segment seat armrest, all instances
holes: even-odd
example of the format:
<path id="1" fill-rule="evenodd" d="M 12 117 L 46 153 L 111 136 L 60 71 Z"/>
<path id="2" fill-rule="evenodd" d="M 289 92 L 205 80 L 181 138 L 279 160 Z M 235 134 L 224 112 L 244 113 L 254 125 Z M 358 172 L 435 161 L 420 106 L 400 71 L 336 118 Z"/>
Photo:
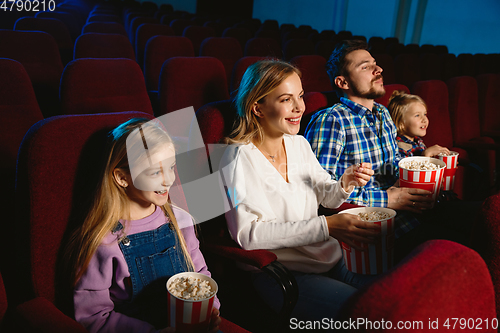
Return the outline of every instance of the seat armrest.
<path id="1" fill-rule="evenodd" d="M 26 328 L 26 331 L 32 332 L 55 333 L 65 333 L 69 332 L 80 333 L 87 333 L 88 331 L 80 324 L 70 317 L 61 312 L 53 303 L 42 297 L 38 297 L 21 304 L 16 307 L 16 318 L 20 321 L 16 323 L 18 326 Z"/>

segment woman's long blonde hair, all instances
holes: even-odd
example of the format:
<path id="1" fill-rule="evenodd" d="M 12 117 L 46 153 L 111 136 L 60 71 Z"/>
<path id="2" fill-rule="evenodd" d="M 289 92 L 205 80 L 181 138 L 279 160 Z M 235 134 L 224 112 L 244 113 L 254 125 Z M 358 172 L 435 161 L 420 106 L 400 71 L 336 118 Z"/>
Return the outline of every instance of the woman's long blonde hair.
<path id="1" fill-rule="evenodd" d="M 405 132 L 405 127 L 404 116 L 407 111 L 410 104 L 413 103 L 421 103 L 427 110 L 427 106 L 425 102 L 420 96 L 416 95 L 409 94 L 403 91 L 394 90 L 391 96 L 388 103 L 388 109 L 390 113 L 397 130 L 398 135 L 403 135 Z"/>
<path id="2" fill-rule="evenodd" d="M 70 279 L 73 286 L 77 283 L 88 267 L 90 261 L 104 238 L 116 228 L 120 220 L 130 220 L 128 199 L 125 189 L 118 184 L 113 174 L 114 170 L 118 168 L 129 172 L 129 163 L 127 153 L 127 144 L 142 144 L 143 135 L 129 135 L 140 130 L 148 140 L 148 151 L 154 154 L 154 150 L 167 144 L 174 144 L 167 133 L 162 129 L 160 125 L 148 119 L 134 118 L 120 125 L 110 133 L 111 139 L 109 154 L 100 183 L 97 188 L 95 198 L 83 223 L 73 234 L 69 241 L 68 249 L 65 253 L 66 258 L 65 262 L 69 269 Z M 177 234 L 181 248 L 189 270 L 193 270 L 194 266 L 189 254 L 185 241 L 172 210 L 171 204 L 167 203 L 162 208 L 166 216 L 168 216 Z M 116 240 L 120 241 L 126 236 L 123 232 Z M 134 156 L 134 158 L 147 158 L 144 156 Z M 123 230 L 127 229 L 125 224 Z"/>
<path id="3" fill-rule="evenodd" d="M 294 73 L 301 77 L 300 70 L 291 64 L 283 61 L 270 59 L 256 62 L 248 67 L 243 76 L 239 87 L 235 101 L 238 115 L 238 119 L 235 123 L 235 127 L 229 137 L 225 138 L 225 142 L 229 144 L 240 143 L 246 144 L 252 142 L 262 143 L 264 136 L 263 129 L 252 109 L 255 102 L 260 103 L 287 78 Z"/>

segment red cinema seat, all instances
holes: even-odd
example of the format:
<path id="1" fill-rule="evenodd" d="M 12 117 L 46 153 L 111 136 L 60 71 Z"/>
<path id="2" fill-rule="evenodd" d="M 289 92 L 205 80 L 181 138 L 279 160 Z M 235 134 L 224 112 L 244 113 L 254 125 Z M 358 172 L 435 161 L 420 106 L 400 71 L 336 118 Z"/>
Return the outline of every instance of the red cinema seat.
<path id="1" fill-rule="evenodd" d="M 394 269 L 376 279 L 371 285 L 361 289 L 347 301 L 345 312 L 339 320 L 360 322 L 359 331 L 363 332 L 390 331 L 426 332 L 447 330 L 447 323 L 451 331 L 455 323 L 455 331 L 459 331 L 458 327 L 460 318 L 488 318 L 488 328 L 481 319 L 483 329 L 487 332 L 496 332 L 495 295 L 489 272 L 484 260 L 473 250 L 457 243 L 443 240 L 434 240 L 422 244 Z M 471 319 L 469 327 L 475 328 Z M 466 327 L 461 320 L 462 327 Z"/>
<path id="2" fill-rule="evenodd" d="M 46 32 L 53 36 L 58 46 L 63 64 L 66 64 L 73 59 L 73 41 L 66 25 L 58 19 L 48 18 L 22 17 L 15 22 L 14 30 L 30 30 Z"/>
<path id="3" fill-rule="evenodd" d="M 231 79 L 232 72 L 235 65 L 238 60 L 243 57 L 243 53 L 240 45 L 237 39 L 229 37 L 212 37 L 204 40 L 200 48 L 200 56 L 205 56 L 212 57 L 216 58 L 220 60 L 224 66 L 226 74 L 227 82 L 228 86 L 229 86 Z"/>
<path id="4" fill-rule="evenodd" d="M 478 101 L 480 117 L 481 133 L 487 136 L 500 137 L 500 115 L 497 100 L 500 95 L 500 74 L 485 74 L 477 76 L 478 90 Z"/>
<path id="5" fill-rule="evenodd" d="M 252 64 L 258 61 L 266 59 L 265 57 L 253 56 L 246 56 L 239 59 L 234 66 L 231 78 L 230 87 L 231 94 L 233 94 L 238 88 L 240 84 L 242 78 L 247 68 Z"/>
<path id="6" fill-rule="evenodd" d="M 86 23 L 99 22 L 112 22 L 121 23 L 122 21 L 118 15 L 109 13 L 93 13 L 88 16 Z"/>
<path id="7" fill-rule="evenodd" d="M 384 84 L 385 92 L 386 90 L 385 95 L 374 100 L 388 108 L 389 100 L 393 92 L 397 90 L 401 91 L 405 91 L 406 93 L 410 93 L 410 91 L 405 85 L 399 84 Z"/>
<path id="8" fill-rule="evenodd" d="M 125 58 L 133 60 L 136 60 L 134 51 L 131 43 L 126 37 L 120 34 L 87 33 L 79 36 L 75 43 L 74 52 L 74 59 L 85 58 Z"/>
<path id="9" fill-rule="evenodd" d="M 173 36 L 174 32 L 172 28 L 166 25 L 161 24 L 147 23 L 143 23 L 138 27 L 136 31 L 135 44 L 135 52 L 137 60 L 140 66 L 144 69 L 144 54 L 146 45 L 150 38 L 158 35 L 169 36 Z"/>
<path id="10" fill-rule="evenodd" d="M 208 27 L 191 25 L 185 28 L 182 34 L 182 36 L 186 37 L 190 39 L 193 45 L 194 51 L 196 56 L 200 55 L 200 47 L 203 41 L 208 38 L 213 37 L 216 35 L 215 31 L 212 27 Z"/>
<path id="11" fill-rule="evenodd" d="M 242 27 L 231 27 L 225 29 L 222 34 L 222 37 L 232 37 L 237 39 L 240 44 L 242 50 L 244 50 L 245 45 L 248 40 L 253 37 L 252 36 L 251 31 L 247 29 Z"/>
<path id="12" fill-rule="evenodd" d="M 284 58 L 288 61 L 294 57 L 301 55 L 313 55 L 315 52 L 315 47 L 313 42 L 307 39 L 291 39 L 286 41 L 283 47 Z"/>
<path id="13" fill-rule="evenodd" d="M 147 92 L 143 76 L 139 66 L 134 60 L 119 58 L 88 59 L 83 58 L 72 61 L 66 67 L 62 76 L 60 94 L 63 114 L 86 114 L 131 111 L 135 110 L 147 113 L 154 114 Z"/>
<path id="14" fill-rule="evenodd" d="M 83 24 L 80 24 L 78 17 L 69 12 L 61 11 L 58 10 L 54 11 L 42 11 L 37 13 L 34 17 L 41 18 L 52 18 L 57 19 L 63 22 L 67 27 L 70 33 L 72 40 L 76 40 L 81 31 Z"/>
<path id="15" fill-rule="evenodd" d="M 163 66 L 161 71 L 159 85 L 159 96 L 160 110 L 157 116 L 165 114 L 191 106 L 196 110 L 207 103 L 229 99 L 225 70 L 223 65 L 218 59 L 210 57 L 173 57 L 166 61 Z"/>
<path id="16" fill-rule="evenodd" d="M 63 66 L 56 41 L 52 36 L 45 32 L 31 31 L 22 31 L 0 30 L 0 57 L 13 59 L 18 61 L 23 65 L 31 80 L 37 99 L 39 105 L 45 117 L 47 117 L 59 114 L 60 108 L 58 94 L 60 78 L 63 70 Z"/>
<path id="17" fill-rule="evenodd" d="M 132 21 L 131 20 L 130 25 L 128 33 L 129 38 L 132 45 L 135 45 L 136 41 L 136 35 L 137 29 L 140 25 L 145 24 L 160 24 L 159 20 L 153 17 L 148 17 L 140 16 L 133 18 Z"/>
<path id="18" fill-rule="evenodd" d="M 403 53 L 396 56 L 394 60 L 394 67 L 396 78 L 396 83 L 403 84 L 411 88 L 415 82 L 420 81 L 420 64 L 419 59 L 417 54 Z"/>
<path id="19" fill-rule="evenodd" d="M 462 200 L 468 195 L 470 197 L 473 193 L 468 193 L 464 187 L 465 168 L 462 166 L 469 162 L 469 157 L 466 150 L 454 146 L 451 122 L 450 118 L 449 107 L 448 89 L 445 82 L 438 80 L 429 80 L 427 81 L 420 81 L 416 82 L 411 90 L 412 93 L 421 97 L 426 103 L 428 112 L 427 116 L 429 120 L 429 124 L 426 135 L 424 139 L 425 144 L 429 147 L 437 144 L 447 148 L 460 154 L 459 163 L 464 164 L 459 166 L 455 176 L 455 191 Z"/>
<path id="20" fill-rule="evenodd" d="M 155 36 L 150 39 L 146 45 L 144 65 L 144 72 L 147 88 L 150 93 L 153 92 L 157 99 L 157 96 L 160 73 L 164 62 L 172 57 L 194 57 L 194 51 L 192 43 L 187 37 L 177 36 Z"/>
<path id="21" fill-rule="evenodd" d="M 282 57 L 282 51 L 278 41 L 272 38 L 252 38 L 247 41 L 244 51 L 244 56 L 252 56 L 267 57 L 271 57 L 281 59 Z"/>
<path id="22" fill-rule="evenodd" d="M 101 33 L 120 34 L 125 36 L 128 37 L 127 33 L 123 25 L 119 23 L 111 22 L 93 22 L 91 23 L 87 23 L 82 29 L 82 34 L 89 33 Z"/>
<path id="23" fill-rule="evenodd" d="M 329 91 L 333 90 L 330 80 L 325 68 L 326 60 L 322 56 L 316 55 L 302 55 L 294 57 L 290 61 L 291 63 L 298 67 L 302 75 L 301 79 L 303 88 L 305 92 L 316 92 Z"/>

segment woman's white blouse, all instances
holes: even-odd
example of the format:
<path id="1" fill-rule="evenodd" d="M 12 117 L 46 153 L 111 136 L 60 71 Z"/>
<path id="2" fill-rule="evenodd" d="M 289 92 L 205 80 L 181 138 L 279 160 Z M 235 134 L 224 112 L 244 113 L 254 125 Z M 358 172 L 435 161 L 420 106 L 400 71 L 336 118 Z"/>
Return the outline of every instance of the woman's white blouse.
<path id="1" fill-rule="evenodd" d="M 228 146 L 221 160 L 221 179 L 224 190 L 230 199 L 226 217 L 230 233 L 235 241 L 244 249 L 268 249 L 276 254 L 279 261 L 291 270 L 314 273 L 326 272 L 334 266 L 341 257 L 341 249 L 337 240 L 329 236 L 328 228 L 325 217 L 316 215 L 320 203 L 326 208 L 338 208 L 350 195 L 321 166 L 314 155 L 308 142 L 301 136 L 284 135 L 288 172 L 288 183 L 254 144 Z"/>

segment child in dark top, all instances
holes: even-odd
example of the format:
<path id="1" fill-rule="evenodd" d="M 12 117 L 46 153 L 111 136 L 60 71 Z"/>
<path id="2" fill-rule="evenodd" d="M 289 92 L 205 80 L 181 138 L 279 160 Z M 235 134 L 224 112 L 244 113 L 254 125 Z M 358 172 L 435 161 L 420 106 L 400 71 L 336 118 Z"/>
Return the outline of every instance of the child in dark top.
<path id="1" fill-rule="evenodd" d="M 427 148 L 423 141 L 422 137 L 426 135 L 426 130 L 429 125 L 429 121 L 427 117 L 427 107 L 422 98 L 416 95 L 408 94 L 402 91 L 394 91 L 389 101 L 388 109 L 395 124 L 397 129 L 397 143 L 399 148 L 399 152 L 402 157 L 421 156 L 431 157 L 442 153 L 449 154 L 450 152 L 447 148 L 436 145 Z"/>

